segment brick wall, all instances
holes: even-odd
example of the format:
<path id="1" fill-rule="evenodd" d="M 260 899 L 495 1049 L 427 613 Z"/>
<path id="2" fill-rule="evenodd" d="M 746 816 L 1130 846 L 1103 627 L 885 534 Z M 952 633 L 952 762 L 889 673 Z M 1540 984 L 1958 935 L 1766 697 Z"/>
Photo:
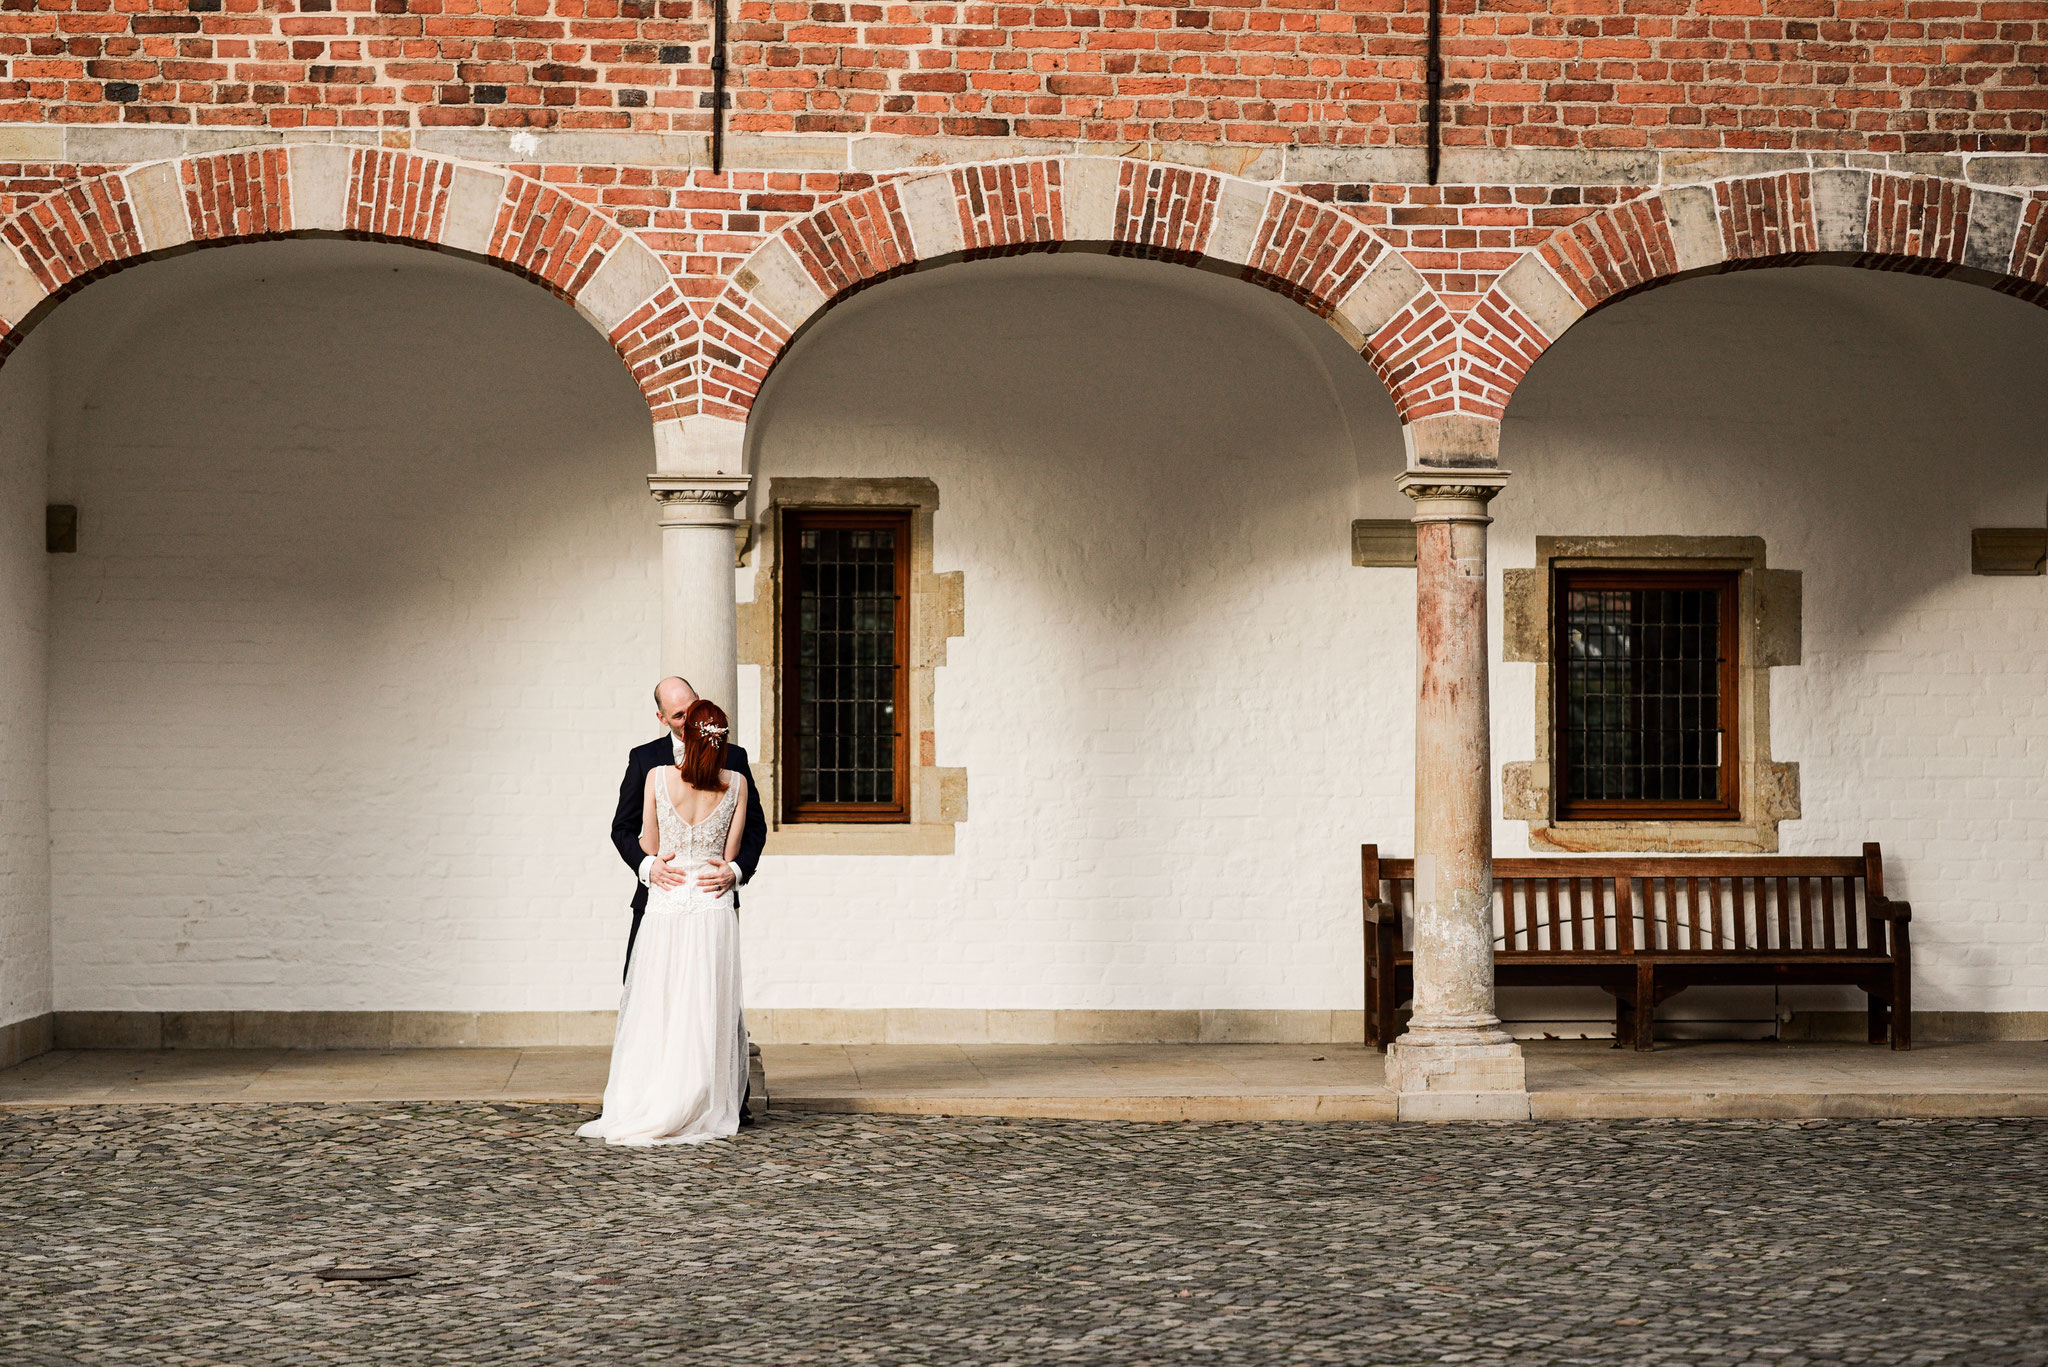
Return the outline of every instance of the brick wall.
<path id="1" fill-rule="evenodd" d="M 6 417 L 0 424 L 0 644 L 0 822 L 0 1027 L 51 1010 L 45 690 L 48 596 L 44 525 L 48 368 L 46 356 L 30 355 L 0 376 L 0 401 Z"/>
<path id="2" fill-rule="evenodd" d="M 734 0 L 729 37 L 731 120 L 736 131 L 1236 144 L 1419 146 L 1421 139 L 1423 0 L 1364 0 L 1341 4 L 861 4 Z M 470 0 L 205 0 L 116 7 L 80 0 L 7 0 L 0 29 L 0 122 L 167 123 L 254 128 L 426 129 L 472 127 L 698 132 L 709 125 L 708 5 L 657 0 L 550 0 L 512 12 Z M 2036 6 L 2005 0 L 1770 5 L 1615 0 L 1569 5 L 1446 0 L 1447 145 L 1466 147 L 1722 147 L 1877 151 L 2048 150 L 2045 21 Z"/>

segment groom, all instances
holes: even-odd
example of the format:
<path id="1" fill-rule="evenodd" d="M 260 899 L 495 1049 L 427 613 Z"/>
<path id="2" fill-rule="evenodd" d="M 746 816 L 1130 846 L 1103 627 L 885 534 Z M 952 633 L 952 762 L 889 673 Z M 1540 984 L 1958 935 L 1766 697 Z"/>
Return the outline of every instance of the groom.
<path id="1" fill-rule="evenodd" d="M 666 888 L 681 886 L 686 878 L 657 857 L 644 854 L 640 846 L 647 775 L 656 767 L 678 763 L 684 751 L 680 733 L 688 711 L 699 699 L 689 682 L 672 676 L 661 681 L 655 688 L 656 715 L 669 734 L 631 750 L 611 830 L 612 842 L 626 864 L 637 871 L 640 883 L 632 902 L 633 918 L 627 946 L 627 964 L 644 914 L 650 885 Z M 750 880 L 765 845 L 765 817 L 744 748 L 728 743 L 724 767 L 747 780 L 747 807 L 738 855 L 732 863 L 714 859 L 698 874 L 699 885 L 716 894 L 733 888 L 735 908 L 739 902 L 736 886 Z"/>

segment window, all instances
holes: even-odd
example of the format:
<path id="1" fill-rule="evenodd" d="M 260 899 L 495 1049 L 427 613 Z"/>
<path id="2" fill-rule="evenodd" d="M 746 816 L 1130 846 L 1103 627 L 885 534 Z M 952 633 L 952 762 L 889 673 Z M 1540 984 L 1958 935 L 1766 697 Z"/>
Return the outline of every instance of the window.
<path id="1" fill-rule="evenodd" d="M 745 689 L 757 687 L 761 753 L 752 762 L 770 824 L 769 851 L 797 855 L 951 855 L 957 827 L 967 816 L 967 776 L 964 768 L 939 765 L 938 691 L 950 640 L 965 633 L 965 574 L 934 569 L 935 525 L 941 500 L 936 483 L 921 477 L 777 477 L 768 478 L 750 542 L 753 592 L 737 603 L 739 657 Z M 849 682 L 832 679 L 827 651 L 859 648 L 876 658 Z M 846 557 L 863 558 L 888 591 L 863 593 Z M 834 708 L 831 690 L 863 688 L 873 708 Z M 883 533 L 880 545 L 853 546 L 842 533 Z M 865 630 L 853 616 L 835 627 L 822 613 L 868 613 Z M 881 600 L 864 605 L 848 604 L 848 596 Z M 843 764 L 840 752 L 850 744 L 855 753 Z M 859 755 L 865 731 L 868 756 Z"/>
<path id="2" fill-rule="evenodd" d="M 1724 820 L 1738 812 L 1739 751 L 1735 713 L 1738 694 L 1738 575 L 1731 573 L 1617 570 L 1559 570 L 1554 588 L 1554 753 L 1558 760 L 1557 818 L 1561 820 L 1667 819 Z"/>
<path id="3" fill-rule="evenodd" d="M 903 822 L 909 820 L 909 608 L 911 513 L 893 510 L 825 511 L 791 509 L 784 513 L 785 572 L 782 576 L 784 764 L 783 817 L 788 822 Z"/>
<path id="4" fill-rule="evenodd" d="M 1503 660 L 1533 665 L 1534 756 L 1501 767 L 1502 814 L 1528 824 L 1530 846 L 1544 852 L 1770 853 L 1779 848 L 1779 825 L 1800 815 L 1799 765 L 1773 757 L 1770 670 L 1800 664 L 1803 609 L 1800 571 L 1769 567 L 1764 539 L 1744 536 L 1538 536 L 1533 566 L 1503 569 Z M 1642 596 L 1663 591 L 1689 595 L 1676 601 Z"/>

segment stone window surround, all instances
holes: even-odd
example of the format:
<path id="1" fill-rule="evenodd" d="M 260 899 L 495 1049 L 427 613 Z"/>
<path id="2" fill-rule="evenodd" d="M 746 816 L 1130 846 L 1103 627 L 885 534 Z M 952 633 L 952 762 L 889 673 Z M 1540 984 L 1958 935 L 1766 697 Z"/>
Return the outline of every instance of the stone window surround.
<path id="1" fill-rule="evenodd" d="M 950 854 L 954 850 L 955 828 L 967 815 L 966 771 L 935 765 L 935 672 L 944 665 L 948 639 L 964 634 L 963 573 L 933 570 L 933 524 L 940 497 L 935 482 L 921 478 L 773 477 L 751 529 L 758 568 L 753 601 L 738 605 L 739 662 L 761 668 L 761 753 L 752 763 L 769 823 L 767 853 L 855 855 Z M 779 552 L 784 509 L 908 509 L 912 513 L 909 713 L 911 744 L 909 821 L 900 823 L 784 822 L 780 798 L 782 633 L 780 618 L 782 558 Z"/>
<path id="2" fill-rule="evenodd" d="M 1503 572 L 1503 660 L 1536 664 L 1535 760 L 1502 766 L 1502 816 L 1528 822 L 1530 847 L 1543 852 L 1680 852 L 1767 853 L 1779 850 L 1779 823 L 1800 816 L 1798 765 L 1771 758 L 1769 669 L 1801 663 L 1802 600 L 1800 572 L 1768 569 L 1763 538 L 1667 536 L 1537 537 L 1535 567 Z M 1638 570 L 1733 570 L 1739 573 L 1740 655 L 1738 663 L 1737 732 L 1740 813 L 1735 820 L 1557 821 L 1554 817 L 1551 628 L 1553 571 L 1562 568 L 1608 568 Z"/>

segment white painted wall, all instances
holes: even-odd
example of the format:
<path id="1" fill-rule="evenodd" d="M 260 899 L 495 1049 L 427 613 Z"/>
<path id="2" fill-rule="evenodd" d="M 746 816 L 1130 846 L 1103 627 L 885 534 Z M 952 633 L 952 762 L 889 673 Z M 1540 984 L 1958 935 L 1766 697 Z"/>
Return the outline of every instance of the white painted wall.
<path id="1" fill-rule="evenodd" d="M 653 457 L 647 411 L 608 346 L 564 304 L 508 273 L 416 250 L 370 244 L 289 242 L 205 251 L 132 270 L 89 288 L 50 318 L 62 368 L 52 489 L 83 508 L 82 551 L 54 565 L 51 749 L 57 1006 L 61 1009 L 571 1009 L 614 1005 L 629 877 L 603 837 L 625 750 L 649 729 L 658 647 L 657 533 L 644 481 Z"/>
<path id="2" fill-rule="evenodd" d="M 48 796 L 46 755 L 46 654 L 49 594 L 44 522 L 49 373 L 47 351 L 32 338 L 0 368 L 0 1026 L 39 1016 L 51 1010 Z"/>
<path id="3" fill-rule="evenodd" d="M 279 244 L 194 254 L 95 284 L 47 325 L 62 376 L 50 496 L 84 505 L 85 551 L 54 560 L 50 693 L 56 1005 L 61 1009 L 589 1009 L 614 1005 L 628 879 L 603 837 L 624 748 L 643 737 L 659 633 L 646 414 L 613 357 L 569 310 L 509 275 L 393 247 Z M 834 310 L 774 375 L 754 426 L 759 475 L 921 475 L 938 481 L 937 568 L 965 571 L 968 630 L 938 678 L 938 762 L 968 768 L 971 814 L 950 857 L 769 857 L 742 917 L 754 1007 L 1333 1008 L 1358 1002 L 1357 842 L 1409 848 L 1413 574 L 1349 566 L 1349 520 L 1405 514 L 1395 419 L 1367 370 L 1316 321 L 1264 291 L 1171 266 L 1075 256 L 977 263 L 890 282 Z M 1539 531 L 1763 534 L 1774 564 L 1806 571 L 1806 665 L 1775 674 L 1776 753 L 1804 765 L 1807 819 L 1785 828 L 1787 849 L 1841 849 L 1877 837 L 1919 915 L 1922 1007 L 2005 1011 L 2048 1007 L 2042 931 L 2045 582 L 1968 577 L 1968 526 L 2037 518 L 2043 496 L 2037 363 L 2048 318 L 1986 291 L 1925 280 L 1813 270 L 1727 277 L 1658 291 L 1592 318 L 1536 371 L 1511 414 L 1495 563 L 1529 565 Z M 1505 665 L 1496 681 L 1498 762 L 1532 754 L 1533 670 Z"/>
<path id="4" fill-rule="evenodd" d="M 1773 753 L 1801 765 L 1803 817 L 1780 830 L 1786 853 L 1856 853 L 1865 839 L 1883 843 L 1890 894 L 1913 902 L 1916 1008 L 1926 1010 L 2048 1010 L 2048 579 L 1972 577 L 1968 565 L 1972 526 L 2041 526 L 2048 515 L 2048 312 L 1969 284 L 1829 266 L 1715 276 L 1655 290 L 1586 319 L 1534 368 L 1508 412 L 1502 454 L 1516 481 L 1495 504 L 1496 564 L 1533 565 L 1536 534 L 1762 535 L 1771 565 L 1804 573 L 1804 664 L 1772 671 Z M 1533 756 L 1535 665 L 1503 665 L 1496 683 L 1496 761 Z M 1503 823 L 1500 848 L 1524 849 L 1525 827 Z M 1810 989 L 1787 1003 L 1827 1000 Z"/>
<path id="5" fill-rule="evenodd" d="M 830 313 L 772 377 L 753 423 L 757 476 L 928 476 L 939 485 L 935 568 L 964 571 L 966 636 L 953 641 L 937 683 L 937 763 L 967 768 L 970 812 L 952 857 L 773 857 L 746 900 L 750 993 L 766 1007 L 1322 1009 L 1356 1004 L 1361 971 L 1357 847 L 1362 837 L 1409 843 L 1413 669 L 1412 572 L 1370 574 L 1349 566 L 1349 522 L 1358 515 L 1405 516 L 1397 419 L 1369 369 L 1322 323 L 1272 293 L 1181 267 L 1077 255 L 955 266 L 872 289 Z"/>

